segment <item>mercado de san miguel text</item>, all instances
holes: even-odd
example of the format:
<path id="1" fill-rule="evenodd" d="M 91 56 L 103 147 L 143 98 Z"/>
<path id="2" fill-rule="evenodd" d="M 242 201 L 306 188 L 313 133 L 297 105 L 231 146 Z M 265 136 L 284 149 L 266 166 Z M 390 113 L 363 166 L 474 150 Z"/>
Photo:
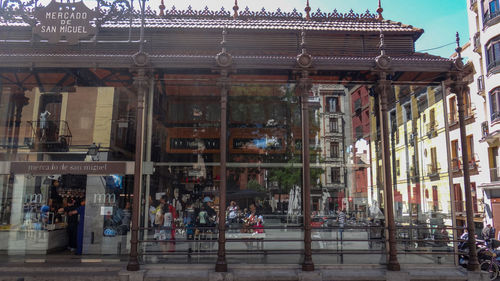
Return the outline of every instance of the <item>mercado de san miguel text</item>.
<path id="1" fill-rule="evenodd" d="M 44 3 L 0 0 L 0 260 L 78 255 L 127 261 L 130 272 L 152 264 L 213 264 L 215 272 L 225 272 L 235 264 L 299 264 L 303 271 L 314 271 L 318 266 L 337 264 L 376 264 L 397 272 L 403 264 L 459 264 L 459 238 L 466 227 L 469 233 L 477 232 L 472 202 L 476 198 L 469 187 L 464 190 L 465 207 L 458 206 L 450 175 L 453 166 L 449 144 L 446 98 L 450 93 L 457 95 L 462 148 L 466 146 L 463 96 L 469 92 L 459 42 L 454 60 L 415 52 L 415 42 L 423 33 L 423 29 L 384 19 L 381 4 L 375 14 L 365 12 L 313 11 L 308 2 L 298 11 L 251 11 L 238 6 L 218 11 L 166 8 L 163 0 L 156 11 L 145 1 L 69 1 Z M 470 248 L 469 270 L 477 269 L 476 247 Z M 470 185 L 468 167 L 462 167 L 465 186 Z M 461 150 L 462 163 L 469 163 L 467 149 Z M 469 245 L 475 245 L 474 235 L 469 235 Z M 463 212 L 461 223 L 456 212 Z"/>

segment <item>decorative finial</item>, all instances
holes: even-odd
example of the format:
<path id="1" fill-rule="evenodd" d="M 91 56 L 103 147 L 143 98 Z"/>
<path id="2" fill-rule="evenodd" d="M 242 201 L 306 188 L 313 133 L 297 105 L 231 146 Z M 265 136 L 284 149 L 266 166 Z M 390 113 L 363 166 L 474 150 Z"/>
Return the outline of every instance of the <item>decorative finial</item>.
<path id="1" fill-rule="evenodd" d="M 239 9 L 237 0 L 235 0 L 235 4 L 233 8 L 234 12 L 233 17 L 233 19 L 237 19 L 238 17 L 238 11 Z"/>
<path id="2" fill-rule="evenodd" d="M 165 0 L 161 0 L 161 4 L 159 6 L 160 11 L 159 15 L 162 16 L 166 15 L 164 13 L 165 8 L 164 1 Z"/>
<path id="3" fill-rule="evenodd" d="M 226 53 L 226 47 L 227 43 L 226 40 L 227 30 L 226 26 L 223 27 L 222 36 L 222 40 L 220 44 L 222 49 L 222 53 Z"/>
<path id="4" fill-rule="evenodd" d="M 378 3 L 378 7 L 377 11 L 378 15 L 377 19 L 379 20 L 383 20 L 384 19 L 382 15 L 383 9 L 381 5 L 381 0 L 379 0 Z"/>
<path id="5" fill-rule="evenodd" d="M 310 8 L 309 0 L 307 0 L 307 2 L 306 7 L 304 11 L 306 12 L 306 20 L 310 20 L 310 16 L 311 6 Z"/>
<path id="6" fill-rule="evenodd" d="M 306 54 L 307 53 L 306 48 L 306 33 L 304 28 L 302 28 L 301 35 L 301 43 L 300 47 L 301 45 L 302 54 Z"/>
<path id="7" fill-rule="evenodd" d="M 455 49 L 457 53 L 459 58 L 461 58 L 461 53 L 462 49 L 460 45 L 460 39 L 459 32 L 456 32 L 456 38 L 457 48 Z"/>
<path id="8" fill-rule="evenodd" d="M 385 56 L 385 38 L 383 33 L 381 29 L 380 31 L 380 44 L 379 48 L 382 56 Z"/>

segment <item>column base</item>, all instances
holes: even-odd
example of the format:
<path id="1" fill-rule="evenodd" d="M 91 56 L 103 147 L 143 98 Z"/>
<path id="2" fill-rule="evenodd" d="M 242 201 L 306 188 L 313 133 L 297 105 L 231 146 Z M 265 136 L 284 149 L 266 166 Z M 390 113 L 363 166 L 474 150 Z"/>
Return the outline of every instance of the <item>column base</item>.
<path id="1" fill-rule="evenodd" d="M 228 270 L 227 263 L 225 261 L 221 262 L 218 261 L 216 264 L 215 268 L 215 272 L 221 273 L 229 271 Z"/>
<path id="2" fill-rule="evenodd" d="M 401 270 L 400 265 L 397 261 L 389 261 L 389 263 L 387 265 L 387 269 L 390 271 L 399 271 Z"/>
<path id="3" fill-rule="evenodd" d="M 140 269 L 140 265 L 137 260 L 131 260 L 127 265 L 127 271 L 139 271 Z"/>
<path id="4" fill-rule="evenodd" d="M 314 265 L 315 264 L 311 261 L 304 261 L 304 263 L 302 265 L 302 271 L 306 271 L 308 272 L 313 271 L 315 270 Z"/>

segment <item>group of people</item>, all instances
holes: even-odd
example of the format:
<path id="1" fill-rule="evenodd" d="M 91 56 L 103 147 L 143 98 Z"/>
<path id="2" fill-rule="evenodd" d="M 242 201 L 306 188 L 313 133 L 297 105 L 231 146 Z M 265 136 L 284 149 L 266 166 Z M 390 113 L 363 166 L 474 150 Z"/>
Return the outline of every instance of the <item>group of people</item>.
<path id="1" fill-rule="evenodd" d="M 264 233 L 263 225 L 264 221 L 263 217 L 255 204 L 250 204 L 248 209 L 241 210 L 238 206 L 235 201 L 231 201 L 226 211 L 226 224 L 230 230 L 236 230 L 241 224 L 240 232 L 245 233 Z"/>

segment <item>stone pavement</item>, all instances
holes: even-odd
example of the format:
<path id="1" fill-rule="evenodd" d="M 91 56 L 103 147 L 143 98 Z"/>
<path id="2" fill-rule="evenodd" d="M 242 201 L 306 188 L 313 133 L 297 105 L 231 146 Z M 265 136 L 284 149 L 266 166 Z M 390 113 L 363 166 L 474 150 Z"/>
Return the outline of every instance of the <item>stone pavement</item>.
<path id="1" fill-rule="evenodd" d="M 126 263 L 122 262 L 109 263 L 98 262 L 96 263 L 63 263 L 59 264 L 41 263 L 0 263 L 0 281 L 29 281 L 33 280 L 52 281 L 66 280 L 77 281 L 97 280 L 108 281 L 226 281 L 356 281 L 380 280 L 403 281 L 486 281 L 486 277 L 479 274 L 471 274 L 460 268 L 444 265 L 403 265 L 400 272 L 387 272 L 384 266 L 378 265 L 345 265 L 317 266 L 315 272 L 302 272 L 299 265 L 251 265 L 247 264 L 229 265 L 229 273 L 214 273 L 214 265 L 144 265 L 139 272 L 129 272 L 125 270 Z"/>

